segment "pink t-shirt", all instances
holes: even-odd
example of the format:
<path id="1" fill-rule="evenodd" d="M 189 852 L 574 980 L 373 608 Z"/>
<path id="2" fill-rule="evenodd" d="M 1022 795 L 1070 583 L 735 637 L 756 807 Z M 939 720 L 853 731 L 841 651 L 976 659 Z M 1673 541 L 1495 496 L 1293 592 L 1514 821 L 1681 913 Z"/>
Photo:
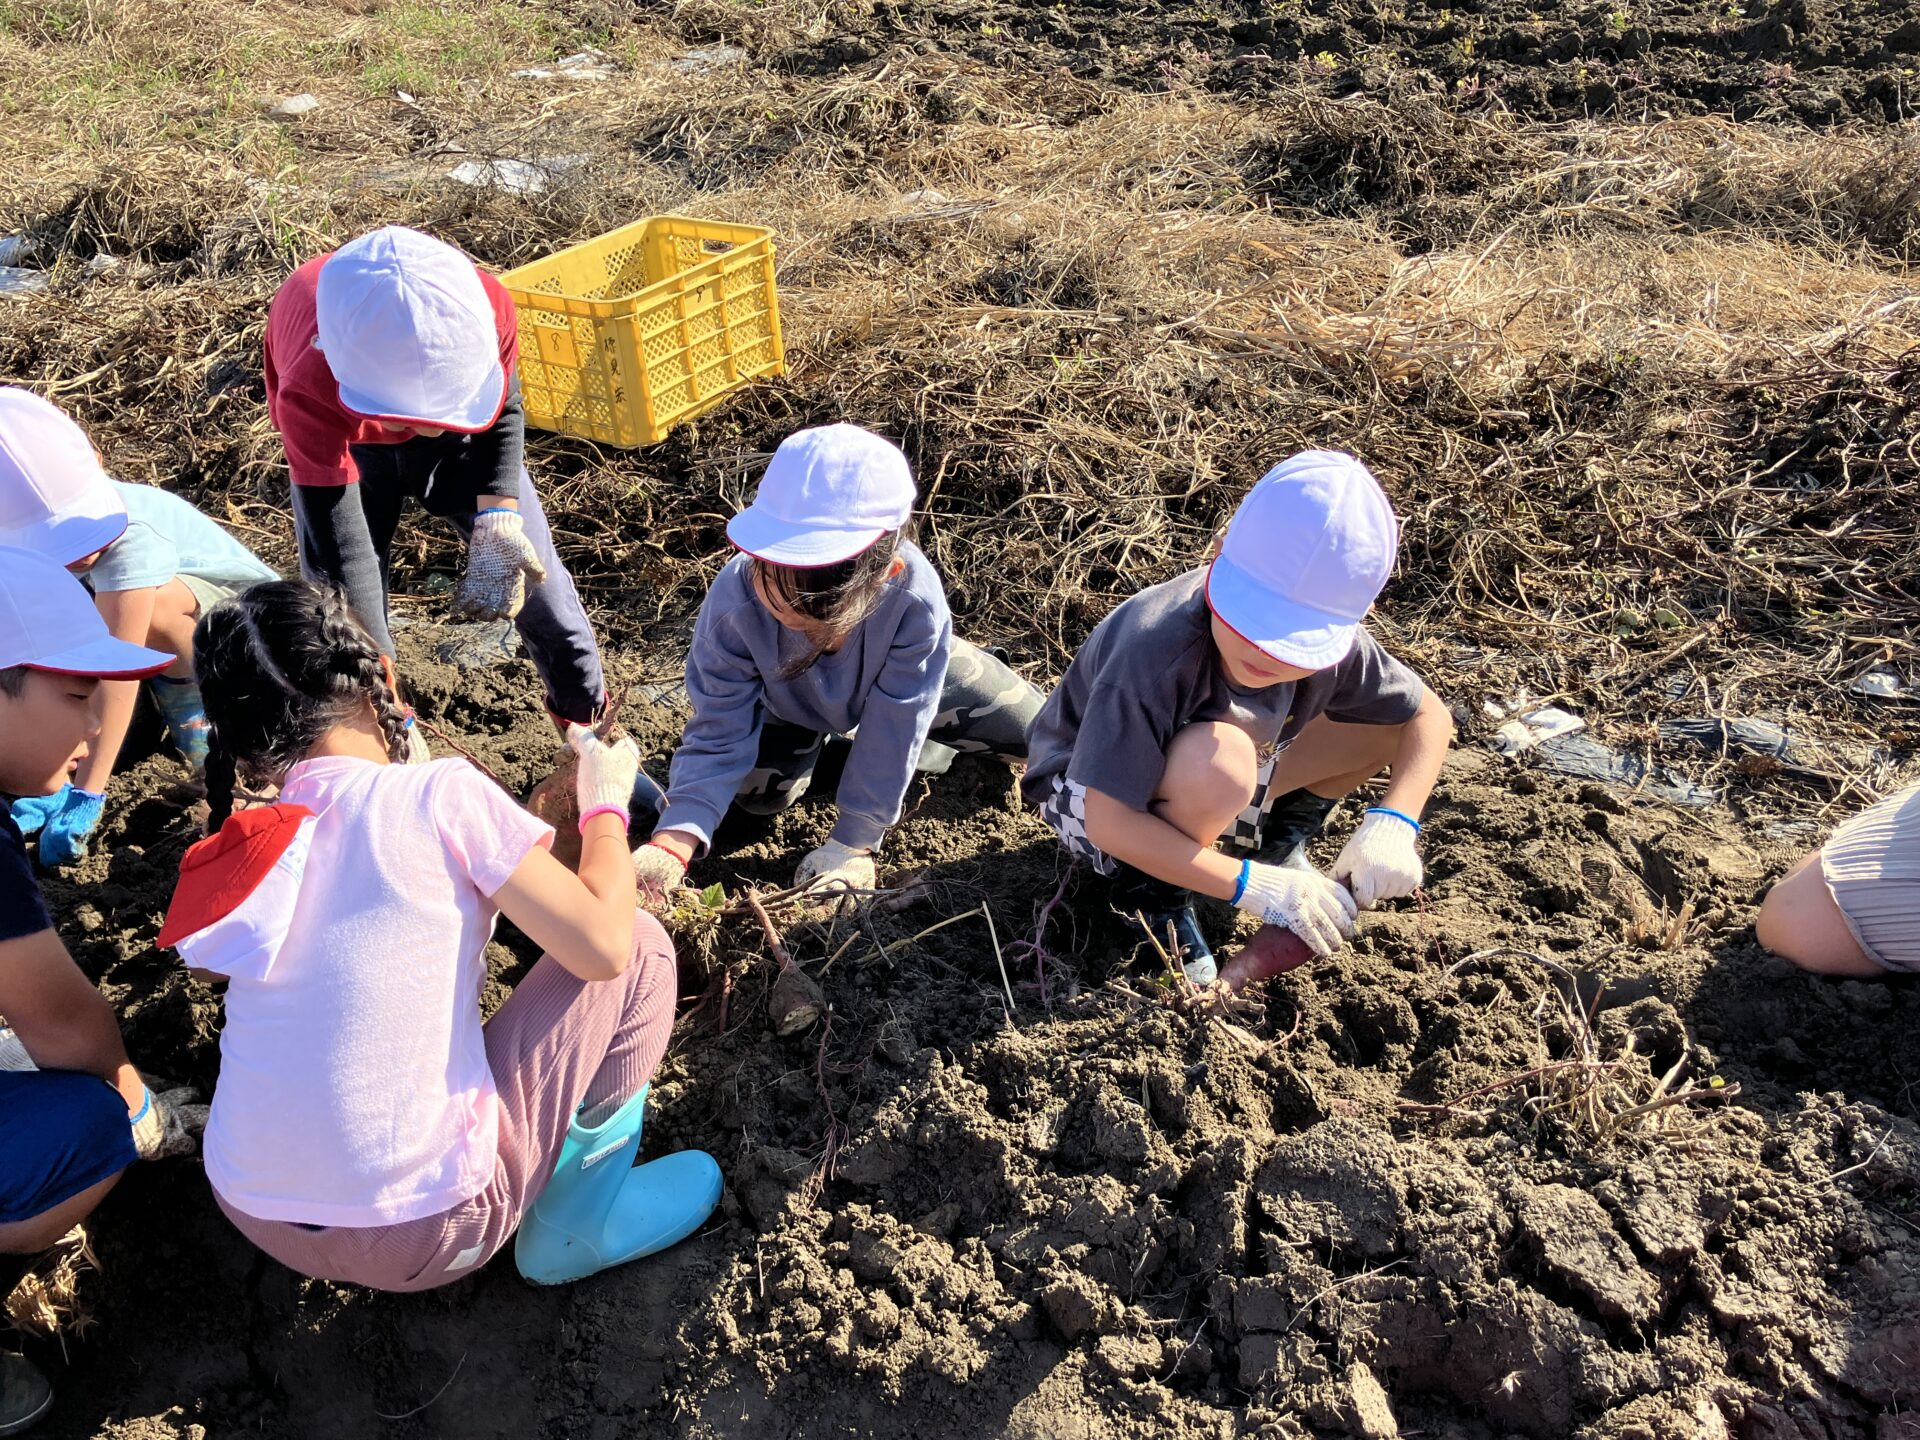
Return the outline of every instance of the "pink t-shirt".
<path id="1" fill-rule="evenodd" d="M 410 767 L 324 756 L 294 765 L 282 786 L 281 801 L 314 811 L 300 842 L 224 926 L 246 941 L 205 947 L 192 961 L 229 975 L 220 1073 L 203 1146 L 208 1179 L 232 1208 L 261 1219 L 344 1227 L 384 1226 L 443 1212 L 480 1192 L 493 1177 L 499 1105 L 484 1048 L 479 1002 L 485 978 L 484 952 L 498 913 L 490 898 L 534 847 L 550 845 L 553 832 L 461 758 Z"/>

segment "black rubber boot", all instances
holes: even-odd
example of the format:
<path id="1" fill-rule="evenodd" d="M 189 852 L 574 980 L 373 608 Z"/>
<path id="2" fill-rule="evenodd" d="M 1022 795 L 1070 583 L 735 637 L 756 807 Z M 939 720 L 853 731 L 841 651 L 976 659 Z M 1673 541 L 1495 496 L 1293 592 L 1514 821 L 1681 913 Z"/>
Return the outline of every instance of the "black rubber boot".
<path id="1" fill-rule="evenodd" d="M 651 836 L 666 803 L 665 791 L 642 768 L 637 774 L 629 804 L 629 834 L 646 838 Z"/>
<path id="2" fill-rule="evenodd" d="M 51 1385 L 39 1370 L 22 1356 L 8 1352 L 0 1352 L 0 1437 L 22 1434 L 36 1424 L 51 1409 L 54 1397 Z"/>
<path id="3" fill-rule="evenodd" d="M 1142 943 L 1149 932 L 1157 943 L 1179 962 L 1188 979 L 1197 984 L 1210 984 L 1216 977 L 1217 965 L 1193 910 L 1191 893 L 1118 862 L 1111 895 L 1111 904 Z"/>
<path id="4" fill-rule="evenodd" d="M 1276 799 L 1263 824 L 1261 847 L 1256 858 L 1265 863 L 1281 864 L 1298 849 L 1318 836 L 1331 812 L 1338 806 L 1340 800 L 1322 797 L 1303 787 Z"/>

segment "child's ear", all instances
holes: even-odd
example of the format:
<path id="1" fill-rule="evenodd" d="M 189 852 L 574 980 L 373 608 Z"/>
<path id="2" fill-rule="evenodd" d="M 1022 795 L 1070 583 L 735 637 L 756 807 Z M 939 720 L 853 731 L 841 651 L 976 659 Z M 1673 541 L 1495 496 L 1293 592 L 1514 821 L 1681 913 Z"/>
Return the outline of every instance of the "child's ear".
<path id="1" fill-rule="evenodd" d="M 1210 544 L 1209 553 L 1209 559 L 1217 559 L 1222 552 L 1226 532 L 1223 528 L 1215 531 Z"/>

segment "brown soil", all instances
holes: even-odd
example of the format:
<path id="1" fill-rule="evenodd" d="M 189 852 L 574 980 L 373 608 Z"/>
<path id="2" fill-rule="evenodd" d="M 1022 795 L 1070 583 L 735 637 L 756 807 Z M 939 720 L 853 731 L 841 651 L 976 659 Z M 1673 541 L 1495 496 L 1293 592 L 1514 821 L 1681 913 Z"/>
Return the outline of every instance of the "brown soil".
<path id="1" fill-rule="evenodd" d="M 1733 823 L 1632 804 L 1465 751 L 1452 763 L 1430 826 L 1432 904 L 1369 917 L 1348 953 L 1274 981 L 1261 1009 L 1228 1022 L 1165 1004 L 1150 966 L 1117 953 L 1098 882 L 1072 882 L 1044 937 L 1044 968 L 1021 943 L 1063 873 L 1056 847 L 996 767 L 969 762 L 915 796 L 889 862 L 924 883 L 909 905 L 868 915 L 862 932 L 789 922 L 787 944 L 827 988 L 830 1022 L 782 1041 L 767 1026 L 768 963 L 752 923 L 728 921 L 686 953 L 687 1009 L 649 1116 L 652 1148 L 708 1147 L 729 1177 L 723 1214 L 674 1254 L 560 1291 L 526 1288 L 507 1264 L 434 1295 L 392 1298 L 299 1279 L 250 1251 L 217 1214 L 192 1163 L 137 1170 L 100 1218 L 102 1326 L 70 1349 L 54 1436 L 326 1435 L 1387 1435 L 1397 1426 L 1429 1436 L 1879 1436 L 1920 1398 L 1919 991 L 1809 980 L 1756 953 L 1745 928 L 1754 896 L 1790 850 L 1753 851 Z M 106 855 L 48 886 L 83 964 L 103 981 L 146 1064 L 206 1085 L 217 1070 L 217 1001 L 151 948 L 187 817 L 158 796 L 118 813 Z M 1550 1092 L 1512 1085 L 1440 1117 L 1404 1108 L 1462 1096 L 1570 1053 L 1553 960 L 1567 964 L 1604 1054 L 1635 1041 L 1619 1083 L 1642 1087 L 1691 1051 L 1681 1087 L 1739 1086 L 1734 1102 L 1676 1105 L 1602 1138 Z M 523 663 L 469 675 L 415 657 L 422 708 L 516 787 L 532 783 L 554 757 Z M 777 886 L 831 815 L 812 802 L 776 824 L 724 834 L 712 872 Z M 1628 944 L 1636 917 L 1690 905 L 1696 923 L 1677 949 Z M 624 718 L 658 760 L 677 733 L 677 710 L 632 700 Z M 1016 997 L 1009 1015 L 985 922 L 972 918 L 883 955 L 884 946 L 986 903 Z M 514 936 L 495 948 L 496 1003 L 530 957 Z M 169 772 L 158 756 L 133 773 L 135 792 L 157 793 Z M 725 1034 L 716 1001 L 723 969 L 732 979 Z"/>
<path id="2" fill-rule="evenodd" d="M 1915 57 L 1920 51 L 1920 9 L 1909 3 L 1842 4 L 1827 0 L 1678 0 L 1542 6 L 1515 0 L 1401 4 L 1378 0 L 1284 0 L 1275 4 L 1201 0 L 1134 8 L 1088 0 L 1042 7 L 1005 0 L 913 0 L 879 9 L 844 33 L 796 47 L 783 58 L 792 69 L 816 73 L 861 64 L 900 40 L 918 40 L 1001 65 L 1062 70 L 1081 78 L 1163 91 L 1190 87 L 1249 96 L 1316 82 L 1332 94 L 1387 93 L 1406 82 L 1468 102 L 1546 119 L 1617 115 L 1634 119 L 1706 113 L 1824 125 L 1851 120 L 1902 120 L 1913 114 Z"/>

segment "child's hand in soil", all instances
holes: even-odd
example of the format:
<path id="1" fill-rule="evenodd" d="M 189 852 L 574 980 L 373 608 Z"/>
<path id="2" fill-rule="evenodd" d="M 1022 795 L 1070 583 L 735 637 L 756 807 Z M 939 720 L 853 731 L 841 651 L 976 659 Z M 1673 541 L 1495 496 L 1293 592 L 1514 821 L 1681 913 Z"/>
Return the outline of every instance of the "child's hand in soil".
<path id="1" fill-rule="evenodd" d="M 644 902 L 663 903 L 685 880 L 687 863 L 657 840 L 650 840 L 633 852 L 633 862 L 637 886 Z"/>
<path id="2" fill-rule="evenodd" d="M 1423 867 L 1416 848 L 1417 827 L 1398 815 L 1375 810 L 1368 812 L 1339 855 L 1330 872 L 1334 879 L 1346 882 L 1360 910 L 1372 909 L 1381 902 L 1406 897 L 1418 889 L 1423 879 Z"/>
<path id="3" fill-rule="evenodd" d="M 876 882 L 876 863 L 870 851 L 854 849 L 830 838 L 826 843 L 803 858 L 795 873 L 795 887 L 818 892 L 837 890 L 872 890 Z"/>
<path id="4" fill-rule="evenodd" d="M 1333 953 L 1353 931 L 1356 902 L 1346 889 L 1306 863 L 1278 865 L 1249 860 L 1241 893 L 1233 901 L 1236 907 L 1262 921 L 1294 932 L 1317 957 Z"/>
<path id="5" fill-rule="evenodd" d="M 145 1092 L 145 1104 L 131 1122 L 134 1145 L 139 1158 L 148 1161 L 194 1153 L 206 1124 L 210 1106 L 196 1103 L 197 1093 L 188 1086 L 167 1090 L 156 1096 L 150 1087 Z"/>

